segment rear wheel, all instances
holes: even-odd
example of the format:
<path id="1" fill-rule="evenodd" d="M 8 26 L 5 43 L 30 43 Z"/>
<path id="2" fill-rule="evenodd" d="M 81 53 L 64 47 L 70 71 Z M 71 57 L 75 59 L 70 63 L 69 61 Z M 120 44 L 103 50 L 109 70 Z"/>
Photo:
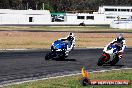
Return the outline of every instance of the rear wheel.
<path id="1" fill-rule="evenodd" d="M 115 55 L 114 59 L 111 61 L 111 65 L 115 65 L 119 60 L 118 55 Z"/>
<path id="2" fill-rule="evenodd" d="M 60 52 L 59 55 L 59 59 L 61 60 L 65 60 L 66 56 L 65 58 L 66 54 L 64 53 L 67 51 L 65 50 L 64 50 Z"/>
<path id="3" fill-rule="evenodd" d="M 52 59 L 52 52 L 50 52 L 46 54 L 45 59 L 45 60 L 49 60 Z"/>
<path id="4" fill-rule="evenodd" d="M 65 60 L 66 56 L 65 58 L 65 53 L 62 53 L 59 58 L 61 60 Z"/>

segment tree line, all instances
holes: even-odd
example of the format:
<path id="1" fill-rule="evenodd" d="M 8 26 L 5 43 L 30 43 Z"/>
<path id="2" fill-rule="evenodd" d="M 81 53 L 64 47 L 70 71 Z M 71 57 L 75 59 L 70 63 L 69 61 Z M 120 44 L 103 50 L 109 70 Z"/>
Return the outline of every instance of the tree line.
<path id="1" fill-rule="evenodd" d="M 38 10 L 43 9 L 47 9 L 51 11 L 52 12 L 61 12 L 76 11 L 84 12 L 88 10 L 91 11 L 89 10 L 93 11 L 91 10 L 97 10 L 99 6 L 106 5 L 127 6 L 131 6 L 132 4 L 132 0 L 0 0 L 0 9 L 20 9 L 18 10 L 32 9 L 36 10 L 36 9 Z"/>

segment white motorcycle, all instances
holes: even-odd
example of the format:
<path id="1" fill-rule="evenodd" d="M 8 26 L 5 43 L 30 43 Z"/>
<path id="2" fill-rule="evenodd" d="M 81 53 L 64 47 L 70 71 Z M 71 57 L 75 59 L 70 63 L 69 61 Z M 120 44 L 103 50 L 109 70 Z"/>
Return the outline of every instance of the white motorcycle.
<path id="1" fill-rule="evenodd" d="M 119 51 L 117 46 L 112 44 L 108 46 L 107 49 L 108 50 L 104 50 L 103 54 L 102 54 L 97 63 L 98 66 L 101 66 L 105 64 L 115 65 L 119 60 L 119 55 L 121 55 L 123 54 L 117 51 Z"/>

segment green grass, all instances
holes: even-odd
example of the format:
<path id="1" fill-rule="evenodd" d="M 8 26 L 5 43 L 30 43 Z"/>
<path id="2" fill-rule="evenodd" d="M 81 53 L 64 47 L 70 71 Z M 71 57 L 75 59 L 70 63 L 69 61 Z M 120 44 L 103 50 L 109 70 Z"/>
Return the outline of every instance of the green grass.
<path id="1" fill-rule="evenodd" d="M 0 30 L 44 30 L 57 31 L 57 30 L 60 31 L 119 31 L 124 32 L 122 31 L 132 32 L 132 29 L 115 29 L 111 28 L 108 26 L 2 26 L 1 25 Z"/>
<path id="2" fill-rule="evenodd" d="M 132 88 L 132 84 L 124 86 L 109 86 L 111 85 L 107 86 L 109 85 L 105 86 L 104 85 L 98 86 L 89 86 L 85 87 L 81 86 L 79 80 L 81 77 L 81 75 L 77 75 L 77 76 L 64 77 L 60 78 L 51 79 L 40 81 L 25 83 L 22 84 L 9 86 L 5 87 L 6 88 Z M 95 79 L 104 79 L 109 80 L 109 79 L 113 80 L 111 79 L 116 80 L 116 79 L 123 80 L 128 80 L 132 81 L 132 70 L 120 70 L 118 71 L 111 71 L 105 72 L 99 73 L 101 72 L 91 73 L 89 74 L 89 78 L 94 80 Z"/>

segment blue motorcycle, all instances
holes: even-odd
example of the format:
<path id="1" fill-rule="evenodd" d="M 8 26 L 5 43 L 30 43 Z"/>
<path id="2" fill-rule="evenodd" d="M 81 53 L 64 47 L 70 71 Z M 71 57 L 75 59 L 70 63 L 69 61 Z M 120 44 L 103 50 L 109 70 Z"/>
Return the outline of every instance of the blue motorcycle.
<path id="1" fill-rule="evenodd" d="M 45 59 L 45 60 L 56 59 L 64 59 L 69 56 L 66 56 L 67 47 L 69 44 L 69 42 L 68 41 L 64 41 L 58 40 L 54 42 L 51 47 L 51 51 L 50 52 L 46 54 Z"/>

